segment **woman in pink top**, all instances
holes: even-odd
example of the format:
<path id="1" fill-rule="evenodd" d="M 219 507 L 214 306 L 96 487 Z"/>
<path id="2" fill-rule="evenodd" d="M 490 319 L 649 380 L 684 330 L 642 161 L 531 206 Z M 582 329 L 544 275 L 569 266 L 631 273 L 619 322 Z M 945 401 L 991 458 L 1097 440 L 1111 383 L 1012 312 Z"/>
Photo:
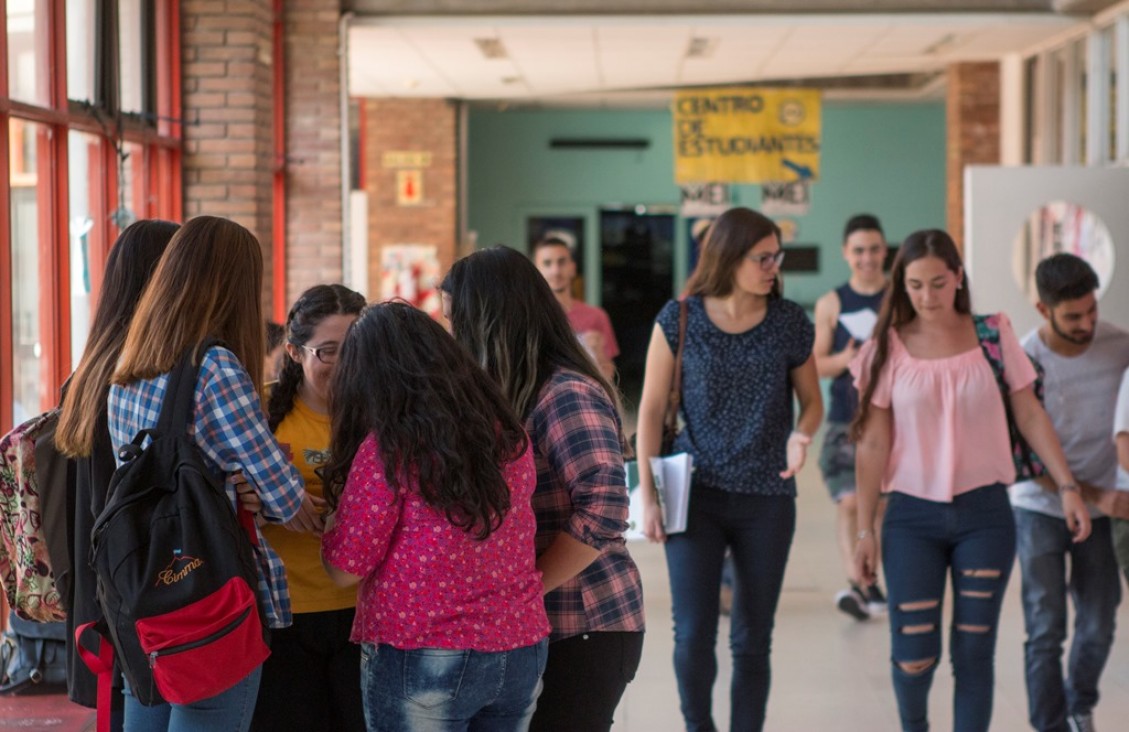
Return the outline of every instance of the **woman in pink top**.
<path id="1" fill-rule="evenodd" d="M 912 233 L 900 247 L 873 340 L 865 345 L 851 367 L 862 397 L 852 431 L 857 443 L 858 534 L 855 561 L 856 582 L 874 584 L 877 554 L 873 524 L 879 491 L 889 494 L 883 526 L 882 556 L 889 598 L 893 683 L 903 731 L 928 730 L 927 696 L 941 651 L 941 607 L 947 574 L 952 574 L 955 593 L 950 654 L 955 680 L 954 729 L 964 732 L 987 730 L 991 719 L 996 635 L 1000 608 L 1015 553 L 1015 528 L 1005 486 L 1015 480 L 1005 408 L 993 371 L 982 353 L 971 310 L 968 287 L 960 256 L 951 238 L 944 231 L 930 230 Z M 1089 536 L 1089 519 L 1053 428 L 1033 390 L 1036 374 L 1005 316 L 1000 314 L 1000 341 L 1011 410 L 1022 435 L 1042 458 L 1060 491 L 1067 520 L 1077 542 Z"/>
<path id="2" fill-rule="evenodd" d="M 331 394 L 333 420 L 331 454 L 324 473 L 327 500 L 332 508 L 322 545 L 323 564 L 339 586 L 361 582 L 351 640 L 362 644 L 361 681 L 367 729 L 375 731 L 430 730 L 526 730 L 534 709 L 546 660 L 549 629 L 534 552 L 535 518 L 530 504 L 536 476 L 529 440 L 496 385 L 435 321 L 405 303 L 369 306 L 348 333 L 342 347 Z"/>

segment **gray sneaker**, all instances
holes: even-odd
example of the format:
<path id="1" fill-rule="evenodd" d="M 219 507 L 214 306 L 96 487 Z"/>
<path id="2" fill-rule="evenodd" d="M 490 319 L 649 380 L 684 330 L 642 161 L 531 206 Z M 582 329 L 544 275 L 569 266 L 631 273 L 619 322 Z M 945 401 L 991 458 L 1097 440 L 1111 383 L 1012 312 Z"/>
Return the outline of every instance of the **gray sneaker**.
<path id="1" fill-rule="evenodd" d="M 1068 726 L 1072 732 L 1096 732 L 1096 727 L 1094 723 L 1092 714 L 1068 715 Z"/>

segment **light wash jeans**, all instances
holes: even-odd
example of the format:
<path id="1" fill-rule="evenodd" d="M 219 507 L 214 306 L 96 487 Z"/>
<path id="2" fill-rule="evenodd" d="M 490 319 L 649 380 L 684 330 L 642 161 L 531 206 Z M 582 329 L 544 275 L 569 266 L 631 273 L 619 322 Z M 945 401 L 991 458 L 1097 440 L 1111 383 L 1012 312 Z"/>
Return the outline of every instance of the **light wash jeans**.
<path id="1" fill-rule="evenodd" d="M 528 729 L 541 688 L 541 678 L 546 664 L 548 643 L 547 638 L 535 644 L 510 651 L 492 653 L 469 650 L 430 649 L 400 650 L 388 645 L 361 644 L 361 679 L 366 725 L 369 732 L 452 732 L 468 730 L 474 732 L 523 732 Z"/>
<path id="2" fill-rule="evenodd" d="M 215 696 L 189 705 L 165 704 L 149 707 L 142 705 L 130 692 L 127 683 L 125 689 L 124 732 L 247 732 L 250 727 L 256 703 L 262 667 L 260 666 L 233 687 Z"/>

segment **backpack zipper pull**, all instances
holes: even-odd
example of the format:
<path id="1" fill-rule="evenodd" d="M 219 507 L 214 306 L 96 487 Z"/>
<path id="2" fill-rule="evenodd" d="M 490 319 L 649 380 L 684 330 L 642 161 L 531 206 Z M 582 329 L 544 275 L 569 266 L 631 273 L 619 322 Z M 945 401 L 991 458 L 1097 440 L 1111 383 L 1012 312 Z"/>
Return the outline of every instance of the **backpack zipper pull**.
<path id="1" fill-rule="evenodd" d="M 149 661 L 149 666 L 150 670 L 154 670 L 158 654 L 157 650 L 149 653 L 148 657 Z"/>

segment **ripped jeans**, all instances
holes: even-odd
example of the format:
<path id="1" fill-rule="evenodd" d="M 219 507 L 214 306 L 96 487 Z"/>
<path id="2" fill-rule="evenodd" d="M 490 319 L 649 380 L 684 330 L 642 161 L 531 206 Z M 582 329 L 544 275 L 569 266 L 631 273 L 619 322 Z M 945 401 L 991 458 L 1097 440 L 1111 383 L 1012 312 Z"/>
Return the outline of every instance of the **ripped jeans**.
<path id="1" fill-rule="evenodd" d="M 928 731 L 928 696 L 942 647 L 942 604 L 947 576 L 951 573 L 954 590 L 950 651 L 954 680 L 954 729 L 963 732 L 988 731 L 992 715 L 995 646 L 1002 600 L 1016 552 L 1015 525 L 1005 486 L 997 483 L 957 495 L 951 503 L 932 502 L 897 492 L 889 495 L 883 526 L 882 554 L 887 586 L 892 655 L 893 685 L 904 732 Z"/>

